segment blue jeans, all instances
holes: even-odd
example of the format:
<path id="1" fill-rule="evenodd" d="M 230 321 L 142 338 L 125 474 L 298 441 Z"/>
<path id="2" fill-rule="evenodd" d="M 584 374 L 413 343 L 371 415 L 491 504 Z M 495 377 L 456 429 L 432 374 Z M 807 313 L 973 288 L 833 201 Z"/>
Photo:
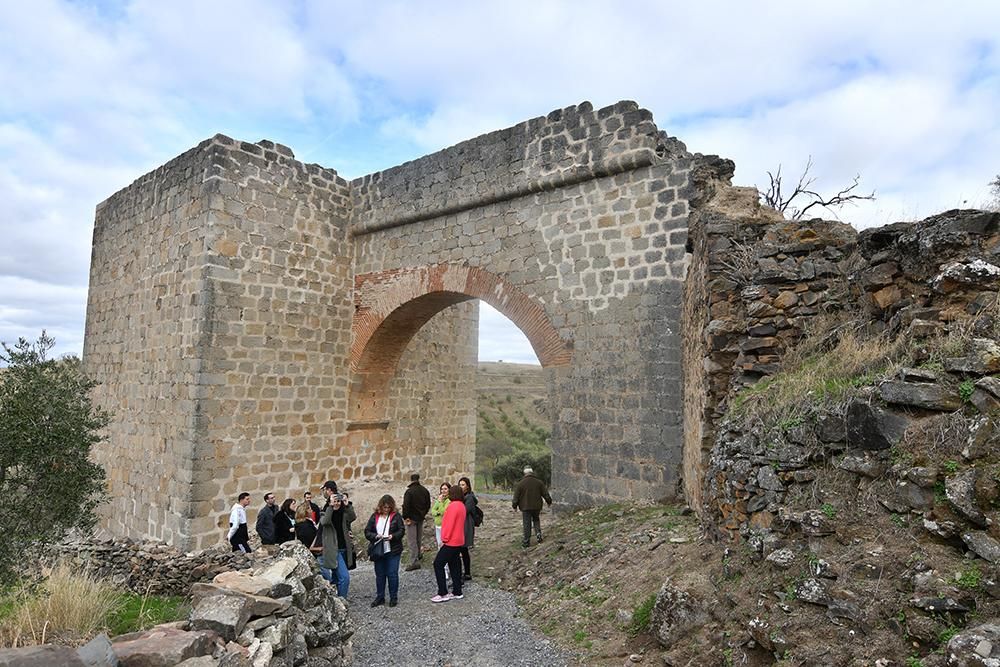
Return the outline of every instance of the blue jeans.
<path id="1" fill-rule="evenodd" d="M 346 549 L 338 549 L 337 567 L 333 574 L 335 579 L 335 583 L 339 597 L 346 598 L 348 594 L 350 581 L 350 574 L 346 564 Z"/>
<path id="2" fill-rule="evenodd" d="M 318 564 L 320 571 L 321 576 L 331 584 L 335 584 L 332 571 L 326 567 L 322 554 L 314 554 Z"/>
<path id="3" fill-rule="evenodd" d="M 381 600 L 385 600 L 385 594 L 386 580 L 388 580 L 389 594 L 389 599 L 394 600 L 398 598 L 399 577 L 399 566 L 401 558 L 401 554 L 388 553 L 379 558 L 374 561 L 374 567 L 376 579 L 376 599 Z"/>
<path id="4" fill-rule="evenodd" d="M 328 567 L 322 555 L 316 555 L 321 574 L 326 580 L 337 587 L 338 596 L 346 598 L 348 593 L 350 581 L 350 575 L 346 563 L 346 549 L 339 549 L 336 567 L 332 568 Z"/>

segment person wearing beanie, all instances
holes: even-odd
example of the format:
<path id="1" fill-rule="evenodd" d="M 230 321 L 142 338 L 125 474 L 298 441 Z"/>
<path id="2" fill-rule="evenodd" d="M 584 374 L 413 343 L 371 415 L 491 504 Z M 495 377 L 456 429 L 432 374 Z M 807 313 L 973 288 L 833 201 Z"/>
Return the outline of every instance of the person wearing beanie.
<path id="1" fill-rule="evenodd" d="M 522 547 L 527 548 L 530 544 L 531 531 L 533 526 L 537 537 L 537 543 L 541 544 L 543 540 L 540 522 L 540 515 L 543 500 L 551 507 L 552 500 L 545 483 L 535 475 L 533 470 L 530 466 L 523 469 L 524 476 L 515 487 L 512 504 L 514 510 L 520 509 L 522 514 L 523 534 Z"/>
<path id="2" fill-rule="evenodd" d="M 402 517 L 405 525 L 409 562 L 404 571 L 412 571 L 420 568 L 419 560 L 422 560 L 421 539 L 425 519 L 432 506 L 429 491 L 419 482 L 420 476 L 418 472 L 410 475 L 411 482 L 404 493 L 402 508 Z"/>

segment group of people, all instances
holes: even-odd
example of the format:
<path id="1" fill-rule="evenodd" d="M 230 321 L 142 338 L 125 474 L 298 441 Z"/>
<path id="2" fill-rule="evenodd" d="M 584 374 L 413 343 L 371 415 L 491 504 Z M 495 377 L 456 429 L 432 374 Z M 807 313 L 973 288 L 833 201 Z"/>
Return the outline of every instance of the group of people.
<path id="1" fill-rule="evenodd" d="M 402 507 L 398 508 L 393 495 L 383 494 L 366 523 L 364 533 L 376 576 L 376 595 L 370 606 L 375 607 L 388 603 L 391 608 L 398 604 L 399 572 L 405 536 L 409 558 L 405 571 L 420 569 L 423 558 L 422 536 L 427 515 L 432 517 L 438 549 L 433 565 L 438 591 L 430 601 L 437 603 L 463 598 L 463 583 L 472 579 L 470 550 L 474 547 L 475 531 L 483 516 L 470 479 L 462 476 L 456 485 L 445 482 L 440 485 L 436 499 L 432 503 L 429 491 L 421 484 L 419 474 L 414 473 L 403 497 Z M 298 539 L 316 557 L 322 576 L 335 586 L 340 597 L 348 597 L 351 570 L 355 569 L 357 559 L 351 526 L 358 516 L 347 494 L 338 492 L 336 481 L 326 481 L 321 490 L 326 502 L 322 508 L 312 501 L 312 493 L 306 490 L 301 503 L 289 497 L 279 507 L 272 492 L 264 495 L 265 504 L 256 517 L 256 532 L 265 548 Z M 543 498 L 550 506 L 552 502 L 545 484 L 533 474 L 532 468 L 524 468 L 525 476 L 514 490 L 513 507 L 522 511 L 524 533 L 523 546 L 528 547 L 532 526 L 536 532 L 538 544 L 542 542 L 539 514 Z M 250 493 L 241 493 L 230 514 L 228 538 L 233 551 L 251 552 L 245 509 L 251 503 Z"/>

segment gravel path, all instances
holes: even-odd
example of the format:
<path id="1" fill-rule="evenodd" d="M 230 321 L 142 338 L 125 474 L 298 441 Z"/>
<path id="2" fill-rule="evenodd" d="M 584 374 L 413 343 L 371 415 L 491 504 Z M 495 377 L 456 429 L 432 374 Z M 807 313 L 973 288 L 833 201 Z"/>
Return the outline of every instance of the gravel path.
<path id="1" fill-rule="evenodd" d="M 353 642 L 354 658 L 356 665 L 484 666 L 540 666 L 553 667 L 570 665 L 571 661 L 553 643 L 530 627 L 511 594 L 481 585 L 475 581 L 464 583 L 464 599 L 435 604 L 429 600 L 436 592 L 431 553 L 425 553 L 422 569 L 410 572 L 400 571 L 399 605 L 393 609 L 383 605 L 372 610 L 369 603 L 374 599 L 375 583 L 372 565 L 362 561 L 352 573 L 348 605 L 356 626 Z M 473 574 L 476 566 L 473 549 Z"/>

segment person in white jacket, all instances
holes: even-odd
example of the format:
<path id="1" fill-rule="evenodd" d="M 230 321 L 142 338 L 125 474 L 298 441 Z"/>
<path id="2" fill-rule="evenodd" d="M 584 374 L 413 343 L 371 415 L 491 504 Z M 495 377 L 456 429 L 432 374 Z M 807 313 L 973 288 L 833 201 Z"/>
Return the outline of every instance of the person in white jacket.
<path id="1" fill-rule="evenodd" d="M 251 498 L 249 493 L 244 492 L 239 494 L 237 503 L 233 505 L 230 514 L 229 523 L 230 525 L 227 537 L 233 552 L 240 551 L 244 553 L 250 553 L 251 549 L 249 545 L 249 536 L 247 523 L 246 508 L 251 503 Z"/>

